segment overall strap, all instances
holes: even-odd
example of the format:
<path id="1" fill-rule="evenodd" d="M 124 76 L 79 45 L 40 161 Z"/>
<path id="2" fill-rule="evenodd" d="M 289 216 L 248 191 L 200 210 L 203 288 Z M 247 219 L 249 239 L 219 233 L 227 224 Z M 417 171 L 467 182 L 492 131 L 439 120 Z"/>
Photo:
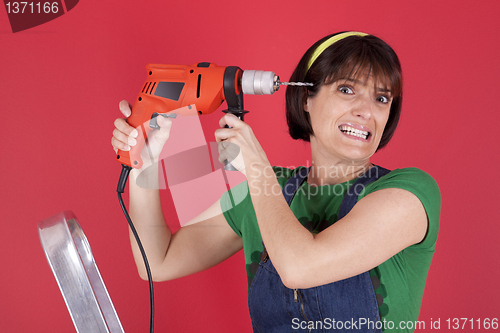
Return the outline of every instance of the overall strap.
<path id="1" fill-rule="evenodd" d="M 292 200 L 296 193 L 296 192 L 301 185 L 307 178 L 311 167 L 307 167 L 309 168 L 304 168 L 300 170 L 296 173 L 289 179 L 285 185 L 282 190 L 282 192 L 288 205 L 290 206 Z"/>
<path id="2" fill-rule="evenodd" d="M 340 207 L 339 212 L 338 220 L 346 216 L 358 201 L 358 196 L 364 192 L 365 186 L 372 182 L 389 173 L 391 171 L 377 165 L 373 165 L 370 169 L 357 179 L 355 183 L 350 187 L 345 195 Z"/>

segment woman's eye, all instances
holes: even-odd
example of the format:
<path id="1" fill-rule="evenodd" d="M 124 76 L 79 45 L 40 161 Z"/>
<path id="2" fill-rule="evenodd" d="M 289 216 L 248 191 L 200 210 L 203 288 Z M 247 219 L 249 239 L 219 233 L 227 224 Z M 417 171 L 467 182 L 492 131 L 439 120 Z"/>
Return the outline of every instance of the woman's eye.
<path id="1" fill-rule="evenodd" d="M 343 93 L 346 94 L 353 94 L 353 90 L 350 88 L 346 86 L 341 86 L 337 88 L 339 89 L 338 90 Z"/>
<path id="2" fill-rule="evenodd" d="M 390 100 L 389 99 L 387 96 L 378 96 L 376 99 L 377 101 L 382 103 L 385 104 L 389 103 Z"/>

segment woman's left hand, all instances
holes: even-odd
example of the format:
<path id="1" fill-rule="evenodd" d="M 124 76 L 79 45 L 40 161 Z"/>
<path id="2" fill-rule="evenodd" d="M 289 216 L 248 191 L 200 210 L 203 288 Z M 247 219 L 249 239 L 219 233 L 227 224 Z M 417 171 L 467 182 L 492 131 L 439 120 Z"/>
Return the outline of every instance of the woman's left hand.
<path id="1" fill-rule="evenodd" d="M 221 119 L 219 123 L 221 128 L 215 131 L 215 138 L 218 143 L 219 157 L 219 161 L 223 164 L 226 160 L 230 163 L 239 171 L 243 173 L 247 178 L 253 175 L 261 174 L 266 167 L 270 167 L 270 164 L 265 153 L 249 125 L 230 113 L 226 113 Z M 226 125 L 231 128 L 225 128 Z"/>

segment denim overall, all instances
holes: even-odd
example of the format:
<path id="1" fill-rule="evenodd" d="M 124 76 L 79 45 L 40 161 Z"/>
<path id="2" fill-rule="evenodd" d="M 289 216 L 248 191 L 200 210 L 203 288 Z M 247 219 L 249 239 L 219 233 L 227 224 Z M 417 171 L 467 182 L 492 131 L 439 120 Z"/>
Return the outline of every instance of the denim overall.
<path id="1" fill-rule="evenodd" d="M 285 287 L 271 261 L 264 246 L 259 267 L 250 287 L 249 294 L 249 309 L 252 322 L 253 331 L 261 333 L 319 332 L 381 332 L 380 319 L 377 301 L 369 271 L 340 281 L 306 289 L 290 289 Z M 338 220 L 346 216 L 357 202 L 358 196 L 367 185 L 391 171 L 378 166 L 373 166 L 364 174 L 349 188 L 341 204 Z M 310 168 L 304 168 L 290 178 L 283 188 L 283 194 L 289 206 L 296 191 L 307 177 Z"/>

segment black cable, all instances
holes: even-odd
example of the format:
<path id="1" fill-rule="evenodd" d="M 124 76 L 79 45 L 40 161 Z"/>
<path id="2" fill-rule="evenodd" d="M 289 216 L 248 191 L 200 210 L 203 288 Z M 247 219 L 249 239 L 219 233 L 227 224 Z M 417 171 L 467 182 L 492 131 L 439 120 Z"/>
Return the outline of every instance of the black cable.
<path id="1" fill-rule="evenodd" d="M 149 286 L 150 296 L 150 333 L 154 333 L 154 294 L 152 276 L 146 254 L 137 232 L 134 226 L 126 208 L 121 194 L 123 193 L 130 171 L 132 168 L 126 165 L 122 165 L 122 170 L 117 188 L 118 198 L 122 209 L 137 243 L 143 258 L 143 259 L 147 273 Z"/>

